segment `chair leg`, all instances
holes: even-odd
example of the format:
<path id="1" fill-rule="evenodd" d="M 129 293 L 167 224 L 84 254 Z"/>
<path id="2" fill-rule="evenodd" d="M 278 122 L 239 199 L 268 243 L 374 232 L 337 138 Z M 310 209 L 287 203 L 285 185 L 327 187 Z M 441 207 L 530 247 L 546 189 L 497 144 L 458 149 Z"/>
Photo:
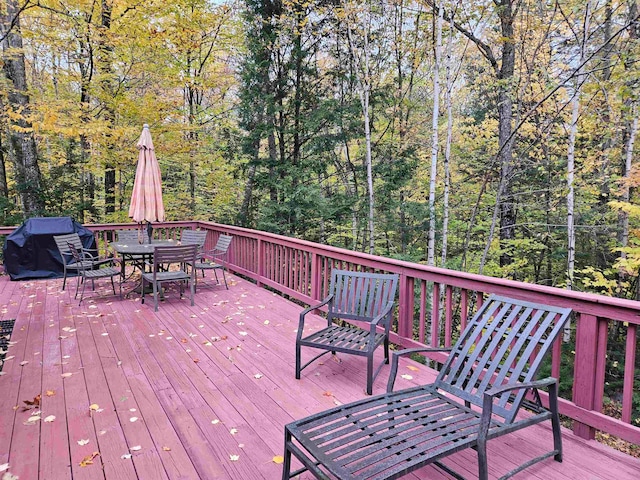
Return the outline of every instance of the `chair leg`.
<path id="1" fill-rule="evenodd" d="M 63 282 L 62 291 L 66 290 L 65 289 L 67 276 L 67 271 L 66 266 L 65 264 L 63 271 Z"/>
<path id="2" fill-rule="evenodd" d="M 225 273 L 225 269 L 223 267 L 222 272 L 224 281 L 226 289 L 228 290 L 228 286 Z"/>
<path id="3" fill-rule="evenodd" d="M 110 279 L 111 279 L 112 287 L 114 295 L 116 295 L 114 279 L 113 280 L 113 276 L 111 276 Z"/>
<path id="4" fill-rule="evenodd" d="M 283 469 L 282 480 L 290 480 L 291 460 L 291 452 L 288 447 L 288 446 L 291 441 L 291 434 L 287 430 L 285 426 L 285 445 L 284 454 Z"/>
<path id="5" fill-rule="evenodd" d="M 389 364 L 389 340 L 387 336 L 384 341 L 384 348 L 385 364 Z"/>
<path id="6" fill-rule="evenodd" d="M 554 449 L 557 453 L 554 455 L 554 459 L 559 462 L 562 462 L 563 458 L 561 429 L 558 408 L 558 400 L 557 393 L 558 387 L 557 382 L 549 386 L 549 404 L 552 415 L 551 419 L 552 423 L 553 438 L 554 444 Z"/>
<path id="7" fill-rule="evenodd" d="M 487 461 L 486 442 L 486 438 L 484 439 L 479 439 L 477 445 L 478 466 L 479 470 L 479 480 L 488 480 L 488 466 Z"/>
<path id="8" fill-rule="evenodd" d="M 194 306 L 195 304 L 195 274 L 193 279 L 189 280 L 189 283 L 191 295 L 191 306 Z"/>
<path id="9" fill-rule="evenodd" d="M 153 281 L 153 286 L 154 306 L 154 311 L 158 311 L 158 282 Z"/>
<path id="10" fill-rule="evenodd" d="M 372 352 L 368 355 L 367 360 L 367 386 L 366 391 L 368 395 L 372 395 L 373 373 L 373 352 Z"/>
<path id="11" fill-rule="evenodd" d="M 87 282 L 83 282 L 82 284 L 82 288 L 81 295 L 78 305 L 80 305 L 83 299 L 86 285 Z"/>
<path id="12" fill-rule="evenodd" d="M 295 362 L 296 360 L 295 371 L 295 377 L 296 379 L 300 379 L 301 365 L 301 347 L 296 341 L 296 357 Z"/>

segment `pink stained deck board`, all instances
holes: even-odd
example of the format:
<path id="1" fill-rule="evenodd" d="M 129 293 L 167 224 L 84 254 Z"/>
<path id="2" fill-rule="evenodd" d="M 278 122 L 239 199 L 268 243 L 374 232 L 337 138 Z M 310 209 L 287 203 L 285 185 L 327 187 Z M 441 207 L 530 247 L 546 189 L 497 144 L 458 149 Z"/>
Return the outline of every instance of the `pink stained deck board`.
<path id="1" fill-rule="evenodd" d="M 168 478 L 244 480 L 278 479 L 282 469 L 271 458 L 282 454 L 283 424 L 291 419 L 364 397 L 364 360 L 346 355 L 339 364 L 327 356 L 304 371 L 300 381 L 294 379 L 294 343 L 301 307 L 233 275 L 229 290 L 217 287 L 199 289 L 194 306 L 172 294 L 156 314 L 151 305 L 141 305 L 139 299 L 92 298 L 78 308 L 67 293 L 60 293 L 61 281 L 9 282 L 0 277 L 0 311 L 4 318 L 18 318 L 25 330 L 15 332 L 23 339 L 15 347 L 22 358 L 38 351 L 34 346 L 40 344 L 42 390 L 53 389 L 56 395 L 43 399 L 43 409 L 56 415 L 56 421 L 45 426 L 61 429 L 66 435 L 47 437 L 44 423 L 39 426 L 39 447 L 36 451 L 40 479 L 72 478 L 94 478 L 119 479 L 114 473 L 117 463 L 125 461 L 112 454 L 96 457 L 94 465 L 78 467 L 83 454 L 101 443 L 101 430 L 114 431 L 128 442 L 138 438 L 142 448 L 129 462 L 138 478 L 152 478 L 152 471 L 143 469 L 145 462 L 155 462 Z M 550 460 L 519 474 L 532 480 L 601 479 L 637 479 L 640 461 L 591 441 L 578 439 L 564 428 L 565 461 L 561 464 Z M 0 387 L 13 401 L 0 394 L 0 443 L 0 463 L 10 462 L 10 471 L 17 474 L 22 468 L 17 450 L 24 446 L 22 437 L 15 436 L 13 407 L 22 397 L 21 388 L 33 381 L 30 370 L 8 362 L 8 375 L 0 377 Z M 491 476 L 496 479 L 514 463 L 551 438 L 548 426 L 537 426 L 489 442 Z M 434 373 L 429 367 L 402 359 L 396 389 L 433 381 Z M 478 463 L 471 449 L 456 455 L 446 462 L 474 479 Z M 112 412 L 99 420 L 113 419 L 101 425 L 87 410 L 95 395 L 102 395 L 98 403 L 111 404 Z M 430 466 L 404 478 L 410 480 L 452 478 Z M 70 454 L 63 460 L 54 459 L 45 446 L 55 437 Z M 385 389 L 388 371 L 385 366 L 373 387 L 377 393 Z M 75 443 L 83 432 L 92 442 L 83 447 Z M 128 425 L 123 422 L 135 414 L 140 420 Z M 227 337 L 204 345 L 212 336 Z M 310 322 L 320 327 L 323 321 L 317 317 Z M 63 380 L 61 372 L 77 372 Z M 64 327 L 77 328 L 75 332 L 63 331 Z M 11 416 L 10 430 L 3 429 Z M 12 443 L 11 453 L 2 446 Z M 299 478 L 312 479 L 308 473 Z"/>

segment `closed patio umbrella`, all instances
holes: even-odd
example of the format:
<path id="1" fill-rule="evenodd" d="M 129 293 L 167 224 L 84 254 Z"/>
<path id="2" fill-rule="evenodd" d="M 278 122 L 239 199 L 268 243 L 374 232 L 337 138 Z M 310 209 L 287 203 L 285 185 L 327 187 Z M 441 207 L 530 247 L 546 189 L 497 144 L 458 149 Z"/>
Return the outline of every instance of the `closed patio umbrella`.
<path id="1" fill-rule="evenodd" d="M 161 173 L 158 162 L 156 158 L 153 144 L 148 125 L 144 124 L 140 138 L 137 144 L 139 151 L 137 167 L 132 194 L 129 212 L 129 216 L 136 222 L 141 223 L 146 221 L 150 241 L 152 232 L 151 222 L 163 222 L 165 219 L 165 212 L 162 195 Z"/>

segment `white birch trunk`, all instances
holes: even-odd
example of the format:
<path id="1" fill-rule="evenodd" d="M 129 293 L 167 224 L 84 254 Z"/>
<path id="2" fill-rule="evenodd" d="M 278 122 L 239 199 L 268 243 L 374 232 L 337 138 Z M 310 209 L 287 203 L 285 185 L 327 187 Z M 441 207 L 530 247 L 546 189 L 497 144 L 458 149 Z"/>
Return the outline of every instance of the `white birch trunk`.
<path id="1" fill-rule="evenodd" d="M 450 163 L 453 123 L 453 117 L 452 98 L 451 94 L 453 86 L 452 69 L 452 61 L 451 54 L 453 42 L 453 35 L 454 29 L 452 24 L 450 28 L 446 51 L 447 60 L 446 61 L 446 84 L 445 101 L 447 113 L 447 132 L 444 157 L 444 177 L 443 210 L 442 240 L 441 261 L 441 266 L 445 267 L 447 258 L 448 238 L 449 208 L 450 180 Z"/>
<path id="2" fill-rule="evenodd" d="M 365 11 L 365 18 L 363 31 L 364 33 L 363 59 L 362 64 L 355 50 L 349 18 L 347 21 L 347 31 L 349 42 L 350 51 L 355 65 L 357 83 L 359 88 L 359 95 L 364 119 L 365 141 L 366 154 L 365 159 L 367 175 L 367 183 L 369 206 L 368 224 L 369 236 L 369 254 L 375 254 L 375 239 L 374 196 L 372 166 L 371 137 L 369 105 L 371 80 L 370 75 L 369 38 L 368 33 L 371 22 L 370 15 L 370 5 L 368 5 Z"/>
<path id="3" fill-rule="evenodd" d="M 574 190 L 575 154 L 575 145 L 578 127 L 578 122 L 580 110 L 580 93 L 583 74 L 576 75 L 574 94 L 572 101 L 572 114 L 570 127 L 567 160 L 567 185 L 568 189 L 567 198 L 567 289 L 572 290 L 574 277 L 575 263 L 575 234 L 574 209 L 575 205 Z M 588 36 L 590 2 L 586 2 L 583 33 L 580 49 L 580 65 L 584 60 L 586 40 Z M 564 326 L 563 339 L 567 343 L 570 339 L 570 321 Z"/>
<path id="4" fill-rule="evenodd" d="M 439 74 L 441 58 L 442 34 L 443 9 L 438 6 L 438 16 L 436 30 L 436 44 L 434 47 L 435 61 L 433 77 L 433 85 L 432 137 L 430 182 L 429 191 L 429 213 L 430 217 L 428 237 L 428 265 L 435 265 L 435 237 L 436 221 L 435 204 L 437 171 L 438 149 L 438 123 L 439 117 L 440 85 Z"/>
<path id="5" fill-rule="evenodd" d="M 632 167 L 633 151 L 638 128 L 638 117 L 635 103 L 632 108 L 633 110 L 633 120 L 626 147 L 625 162 L 625 172 L 624 179 L 628 180 Z M 629 239 L 629 216 L 627 211 L 622 211 L 623 218 L 622 247 L 627 247 Z M 630 200 L 630 185 L 625 181 L 622 201 L 629 202 Z M 626 258 L 626 254 L 624 251 L 620 254 L 622 258 Z"/>

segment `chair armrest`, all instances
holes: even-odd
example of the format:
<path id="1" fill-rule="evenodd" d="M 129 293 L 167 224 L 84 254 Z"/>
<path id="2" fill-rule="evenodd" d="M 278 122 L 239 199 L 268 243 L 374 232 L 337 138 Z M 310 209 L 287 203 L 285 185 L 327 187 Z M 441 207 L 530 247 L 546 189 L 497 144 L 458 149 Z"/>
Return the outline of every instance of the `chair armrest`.
<path id="1" fill-rule="evenodd" d="M 438 352 L 444 352 L 453 350 L 449 347 L 421 347 L 419 348 L 413 348 L 400 350 L 392 352 L 391 364 L 391 368 L 389 378 L 387 385 L 387 393 L 392 393 L 397 374 L 399 358 L 402 356 L 415 353 Z"/>
<path id="2" fill-rule="evenodd" d="M 333 299 L 333 295 L 330 295 L 323 300 L 323 301 L 318 304 L 312 305 L 306 308 L 300 313 L 299 320 L 299 324 L 297 334 L 297 340 L 301 339 L 304 326 L 304 321 L 305 317 L 308 313 L 329 303 Z"/>
<path id="3" fill-rule="evenodd" d="M 494 387 L 484 392 L 481 419 L 479 427 L 479 439 L 486 440 L 491 421 L 493 406 L 493 402 L 496 397 L 506 392 L 522 389 L 536 389 L 544 387 L 549 387 L 550 403 L 557 405 L 557 379 L 552 377 L 548 377 L 543 379 L 527 382 L 510 383 Z"/>
<path id="4" fill-rule="evenodd" d="M 100 259 L 93 263 L 93 266 L 97 266 L 105 264 L 111 264 L 115 266 L 117 264 L 121 264 L 121 259 L 113 257 L 108 258 Z"/>
<path id="5" fill-rule="evenodd" d="M 384 319 L 390 314 L 394 304 L 393 300 L 386 305 L 386 306 L 383 311 L 370 322 L 370 331 L 373 332 L 380 322 Z M 388 330 L 388 327 L 390 324 L 387 327 Z"/>
<path id="6" fill-rule="evenodd" d="M 484 393 L 485 398 L 489 397 L 493 398 L 506 392 L 521 389 L 526 389 L 547 387 L 552 384 L 557 383 L 557 379 L 552 377 L 548 377 L 543 379 L 527 382 L 522 382 L 506 384 L 494 387 Z"/>

